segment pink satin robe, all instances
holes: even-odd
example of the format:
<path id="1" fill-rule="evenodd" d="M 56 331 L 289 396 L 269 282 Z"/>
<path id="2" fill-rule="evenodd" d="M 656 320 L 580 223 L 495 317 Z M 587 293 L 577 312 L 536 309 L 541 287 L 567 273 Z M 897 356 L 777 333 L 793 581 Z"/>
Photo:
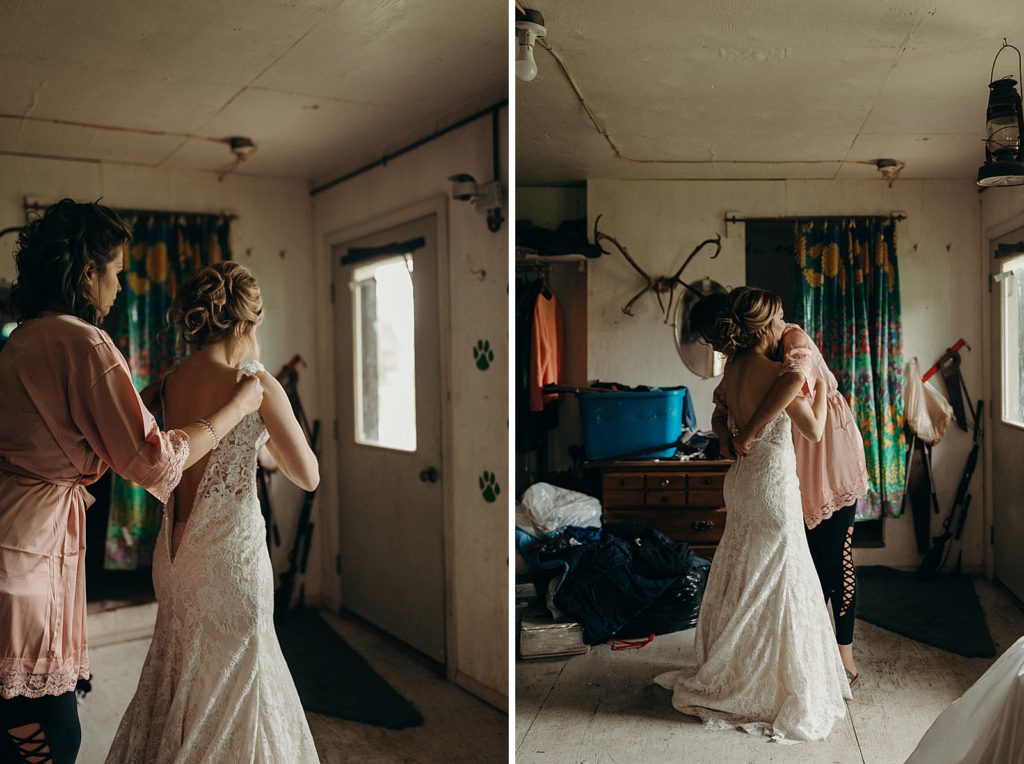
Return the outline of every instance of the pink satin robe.
<path id="1" fill-rule="evenodd" d="M 93 500 L 84 488 L 98 479 L 109 466 L 124 477 L 140 484 L 163 503 L 180 480 L 189 451 L 189 438 L 182 430 L 161 431 L 133 387 L 128 364 L 105 332 L 68 314 L 48 314 L 21 324 L 0 353 L 0 697 L 58 695 L 73 689 L 89 672 L 86 631 L 85 546 L 85 512 Z"/>

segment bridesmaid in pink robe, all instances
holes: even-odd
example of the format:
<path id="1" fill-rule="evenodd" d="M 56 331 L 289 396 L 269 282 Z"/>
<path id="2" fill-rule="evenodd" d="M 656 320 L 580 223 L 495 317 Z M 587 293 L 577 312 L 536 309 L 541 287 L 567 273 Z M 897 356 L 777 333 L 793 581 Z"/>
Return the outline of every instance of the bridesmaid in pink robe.
<path id="1" fill-rule="evenodd" d="M 261 403 L 262 389 L 255 376 L 241 382 L 230 404 L 187 427 L 162 433 L 134 389 L 127 364 L 106 333 L 98 327 L 120 290 L 118 277 L 131 229 L 107 207 L 64 199 L 22 229 L 16 249 L 17 278 L 11 298 L 19 324 L 0 354 L 0 761 L 15 761 L 26 755 L 48 756 L 57 763 L 75 761 L 81 737 L 74 692 L 77 681 L 89 677 L 86 630 L 85 561 L 85 512 L 93 500 L 85 489 L 109 468 L 140 485 L 164 502 L 187 468 L 206 455 L 215 443 L 214 433 L 225 434 Z"/>

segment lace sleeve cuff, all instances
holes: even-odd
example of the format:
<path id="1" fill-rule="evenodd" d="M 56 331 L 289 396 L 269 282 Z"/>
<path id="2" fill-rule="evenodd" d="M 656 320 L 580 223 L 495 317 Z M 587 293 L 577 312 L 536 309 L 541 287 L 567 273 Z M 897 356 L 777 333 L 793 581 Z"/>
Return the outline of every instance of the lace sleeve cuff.
<path id="1" fill-rule="evenodd" d="M 795 372 L 801 374 L 804 378 L 804 382 L 799 394 L 803 396 L 808 396 L 812 394 L 817 379 L 814 367 L 814 354 L 809 348 L 797 347 L 787 351 L 783 360 L 780 373 Z"/>
<path id="2" fill-rule="evenodd" d="M 184 467 L 190 453 L 190 438 L 183 430 L 173 429 L 161 433 L 160 436 L 170 453 L 170 463 L 163 476 L 157 484 L 148 487 L 147 491 L 163 504 L 167 502 L 170 495 L 180 481 Z"/>

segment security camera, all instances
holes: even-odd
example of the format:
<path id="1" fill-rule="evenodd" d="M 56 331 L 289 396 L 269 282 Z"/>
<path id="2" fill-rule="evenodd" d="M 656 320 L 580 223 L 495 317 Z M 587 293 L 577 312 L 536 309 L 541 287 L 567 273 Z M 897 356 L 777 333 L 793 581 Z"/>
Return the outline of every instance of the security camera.
<path id="1" fill-rule="evenodd" d="M 479 193 L 474 202 L 478 211 L 486 213 L 488 227 L 493 233 L 500 230 L 504 218 L 503 213 L 504 191 L 500 180 L 495 180 L 479 187 Z"/>
<path id="2" fill-rule="evenodd" d="M 447 179 L 452 183 L 452 198 L 461 201 L 472 201 L 478 212 L 486 215 L 488 228 L 493 232 L 498 232 L 504 220 L 503 208 L 504 204 L 505 192 L 500 181 L 496 180 L 478 185 L 473 176 L 463 173 L 451 176 Z"/>
<path id="3" fill-rule="evenodd" d="M 478 195 L 478 188 L 475 179 L 472 175 L 463 173 L 451 176 L 447 179 L 452 182 L 452 195 L 453 199 L 461 201 L 467 201 L 474 200 Z"/>

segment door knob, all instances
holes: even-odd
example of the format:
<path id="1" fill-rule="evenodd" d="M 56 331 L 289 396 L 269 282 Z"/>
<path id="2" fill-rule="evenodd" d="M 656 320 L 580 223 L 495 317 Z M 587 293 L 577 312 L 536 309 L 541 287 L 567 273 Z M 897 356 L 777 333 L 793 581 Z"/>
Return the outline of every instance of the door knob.
<path id="1" fill-rule="evenodd" d="M 421 481 L 433 483 L 437 482 L 439 478 L 439 471 L 434 467 L 429 467 L 419 472 L 419 477 Z"/>

